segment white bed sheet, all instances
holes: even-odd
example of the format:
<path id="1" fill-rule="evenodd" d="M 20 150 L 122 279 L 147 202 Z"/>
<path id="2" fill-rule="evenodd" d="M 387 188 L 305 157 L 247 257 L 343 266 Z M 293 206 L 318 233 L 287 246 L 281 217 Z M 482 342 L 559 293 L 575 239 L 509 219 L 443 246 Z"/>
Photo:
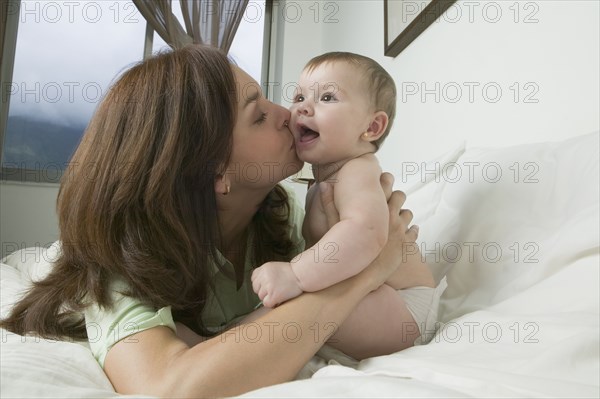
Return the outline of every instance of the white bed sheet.
<path id="1" fill-rule="evenodd" d="M 558 143 L 533 144 L 499 149 L 466 149 L 462 146 L 423 166 L 427 170 L 438 168 L 438 176 L 413 174 L 405 179 L 396 171 L 398 187 L 409 192 L 408 207 L 414 210 L 421 228 L 419 240 L 437 279 L 447 276 L 449 285 L 440 302 L 440 316 L 443 324 L 429 344 L 390 355 L 364 360 L 356 369 L 332 364 L 320 369 L 309 379 L 290 382 L 250 392 L 240 397 L 594 397 L 600 397 L 599 308 L 600 143 L 598 132 Z M 119 397 L 85 345 L 18 337 L 3 330 L 0 355 L 1 397 Z M 47 269 L 52 250 L 20 251 L 4 259 L 0 269 L 1 313 L 5 315 L 20 292 Z M 478 164 L 480 173 L 489 164 L 487 175 L 473 173 L 472 178 L 456 179 L 450 172 L 462 168 L 465 178 L 468 165 Z M 504 178 L 497 179 L 490 173 L 501 169 Z M 502 252 L 501 257 L 490 251 L 499 248 Z M 453 251 L 462 248 L 460 257 Z"/>
<path id="2" fill-rule="evenodd" d="M 269 387 L 249 393 L 242 397 L 403 397 L 598 397 L 598 308 L 589 303 L 593 300 L 598 301 L 598 255 L 584 258 L 570 265 L 558 273 L 522 293 L 491 308 L 470 313 L 446 324 L 428 345 L 414 347 L 395 354 L 364 360 L 356 369 L 335 365 L 331 365 L 321 369 L 310 379 Z M 566 284 L 578 287 L 577 294 L 565 301 L 557 292 L 563 291 Z M 555 298 L 546 301 L 540 298 Z"/>

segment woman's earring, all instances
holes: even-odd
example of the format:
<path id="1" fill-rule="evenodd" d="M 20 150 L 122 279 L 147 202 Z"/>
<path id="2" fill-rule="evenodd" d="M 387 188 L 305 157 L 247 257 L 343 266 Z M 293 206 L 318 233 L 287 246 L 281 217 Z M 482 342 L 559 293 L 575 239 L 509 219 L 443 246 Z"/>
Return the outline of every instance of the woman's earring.
<path id="1" fill-rule="evenodd" d="M 364 139 L 368 139 L 369 138 L 369 134 L 370 133 L 366 132 L 362 134 L 362 136 Z"/>
<path id="2" fill-rule="evenodd" d="M 230 186 L 229 184 L 225 184 L 225 193 L 224 191 L 223 195 L 228 195 L 230 192 Z"/>

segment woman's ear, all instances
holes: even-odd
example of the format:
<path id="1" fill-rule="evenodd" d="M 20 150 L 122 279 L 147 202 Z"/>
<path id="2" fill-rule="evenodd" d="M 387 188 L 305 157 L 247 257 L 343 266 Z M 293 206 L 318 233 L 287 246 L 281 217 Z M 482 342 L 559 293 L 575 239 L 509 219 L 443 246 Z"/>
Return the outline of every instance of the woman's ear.
<path id="1" fill-rule="evenodd" d="M 367 130 L 362 136 L 363 139 L 369 141 L 369 142 L 377 140 L 384 134 L 388 125 L 389 120 L 387 114 L 383 111 L 379 111 L 374 114 Z"/>
<path id="2" fill-rule="evenodd" d="M 217 175 L 215 178 L 215 183 L 214 185 L 215 189 L 216 194 L 227 195 L 230 193 L 231 189 L 231 185 L 229 179 L 226 173 L 226 175 Z"/>

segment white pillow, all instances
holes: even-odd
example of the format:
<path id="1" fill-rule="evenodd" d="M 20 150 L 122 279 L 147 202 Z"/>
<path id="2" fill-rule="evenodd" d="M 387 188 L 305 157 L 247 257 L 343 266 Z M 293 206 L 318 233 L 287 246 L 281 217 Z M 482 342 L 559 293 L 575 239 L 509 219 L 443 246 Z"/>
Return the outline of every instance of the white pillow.
<path id="1" fill-rule="evenodd" d="M 599 247 L 599 146 L 599 133 L 590 134 L 559 142 L 522 145 L 498 149 L 476 148 L 467 149 L 460 157 L 451 174 L 449 169 L 442 182 L 441 198 L 431 200 L 437 205 L 431 215 L 421 222 L 419 245 L 438 281 L 447 274 L 449 285 L 440 302 L 440 317 L 443 322 L 470 312 L 491 306 L 518 293 L 555 273 L 570 262 L 586 254 L 597 252 Z"/>
<path id="2" fill-rule="evenodd" d="M 407 199 L 403 207 L 413 211 L 414 218 L 412 223 L 419 225 L 433 215 L 441 198 L 446 183 L 443 176 L 453 170 L 456 163 L 465 150 L 465 142 L 461 142 L 457 147 L 428 161 L 419 163 L 413 162 L 402 162 L 388 172 L 393 174 L 395 178 L 394 189 L 403 191 L 407 195 Z"/>
<path id="3" fill-rule="evenodd" d="M 113 389 L 108 379 L 90 351 L 88 342 L 61 342 L 32 336 L 22 337 L 0 328 L 2 337 L 0 345 L 0 397 L 42 397 L 46 396 L 57 397 L 92 398 L 102 397 L 106 398 L 119 396 Z M 34 247 L 18 250 L 0 261 L 0 297 L 1 308 L 0 317 L 4 318 L 8 315 L 14 304 L 31 285 L 31 281 L 40 280 L 47 274 L 56 258 L 59 247 L 56 242 L 50 248 Z"/>

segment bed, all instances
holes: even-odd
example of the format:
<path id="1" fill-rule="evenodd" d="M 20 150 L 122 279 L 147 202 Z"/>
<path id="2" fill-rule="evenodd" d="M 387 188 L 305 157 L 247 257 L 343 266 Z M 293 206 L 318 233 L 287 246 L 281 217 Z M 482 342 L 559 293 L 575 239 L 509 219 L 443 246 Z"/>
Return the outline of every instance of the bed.
<path id="1" fill-rule="evenodd" d="M 407 207 L 413 210 L 421 231 L 418 243 L 438 281 L 446 276 L 448 287 L 439 301 L 440 327 L 429 343 L 390 355 L 367 359 L 352 368 L 318 356 L 311 361 L 319 366 L 311 377 L 249 392 L 241 397 L 526 397 L 600 397 L 599 303 L 600 149 L 599 132 L 594 132 L 559 142 L 535 143 L 502 148 L 473 148 L 463 144 L 427 163 L 398 166 L 396 187 L 408 193 Z M 2 330 L 1 348 L 1 397 L 118 397 L 85 344 L 71 342 L 57 342 L 31 337 L 24 338 Z M 53 247 L 21 250 L 3 259 L 1 266 L 1 311 L 4 316 L 25 287 L 48 269 Z"/>

